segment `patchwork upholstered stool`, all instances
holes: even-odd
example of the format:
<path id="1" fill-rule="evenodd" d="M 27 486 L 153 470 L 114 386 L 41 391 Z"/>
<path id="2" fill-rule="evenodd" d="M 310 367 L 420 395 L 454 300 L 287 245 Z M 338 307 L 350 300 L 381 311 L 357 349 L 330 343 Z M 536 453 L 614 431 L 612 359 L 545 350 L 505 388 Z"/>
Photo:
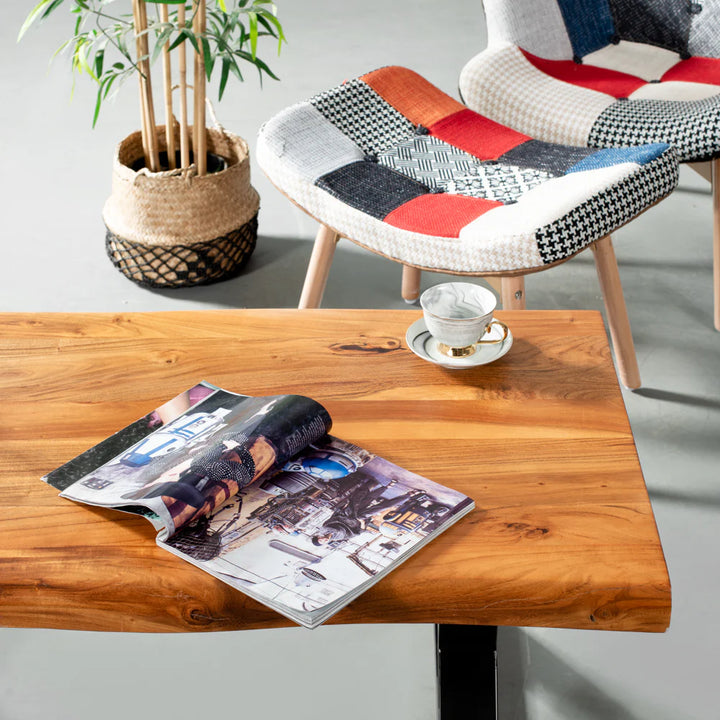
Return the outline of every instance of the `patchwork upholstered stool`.
<path id="1" fill-rule="evenodd" d="M 602 150 L 547 144 L 475 113 L 410 70 L 399 67 L 386 67 L 345 83 L 277 114 L 260 131 L 256 153 L 259 164 L 277 187 L 321 224 L 300 300 L 300 307 L 319 306 L 338 237 L 345 237 L 366 248 L 403 264 L 403 295 L 408 301 L 418 297 L 421 270 L 500 278 L 503 307 L 524 308 L 524 275 L 559 264 L 589 246 L 594 250 L 621 379 L 628 387 L 638 387 L 640 380 L 610 233 L 671 192 L 677 182 L 677 160 L 669 145 L 655 144 L 618 150 Z"/>
<path id="2" fill-rule="evenodd" d="M 714 270 L 715 326 L 720 330 L 720 177 L 720 60 L 720 4 L 714 0 L 589 0 L 484 0 L 488 31 L 488 48 L 470 61 L 460 75 L 460 91 L 467 105 L 484 115 L 544 141 L 603 148 L 663 142 L 673 144 L 681 162 L 688 162 L 714 185 Z"/>

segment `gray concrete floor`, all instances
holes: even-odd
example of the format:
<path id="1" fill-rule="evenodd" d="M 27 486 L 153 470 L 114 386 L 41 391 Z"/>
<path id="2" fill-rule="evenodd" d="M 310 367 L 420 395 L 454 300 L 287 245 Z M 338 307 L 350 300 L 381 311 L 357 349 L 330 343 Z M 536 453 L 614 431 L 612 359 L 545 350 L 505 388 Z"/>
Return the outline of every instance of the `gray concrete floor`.
<path id="1" fill-rule="evenodd" d="M 674 602 L 671 630 L 662 635 L 505 628 L 501 629 L 501 720 L 704 720 L 720 718 L 715 689 L 720 653 L 717 599 L 720 595 L 717 528 L 719 515 L 720 335 L 712 329 L 711 206 L 708 185 L 684 167 L 677 192 L 615 235 L 615 244 L 645 387 L 624 395 L 670 571 Z M 214 286 L 178 291 L 153 291 L 137 287 L 115 271 L 105 256 L 100 210 L 109 190 L 113 146 L 136 127 L 136 88 L 126 86 L 116 102 L 103 110 L 97 130 L 90 130 L 94 90 L 80 77 L 72 104 L 69 100 L 71 81 L 65 57 L 48 69 L 48 58 L 69 32 L 71 20 L 63 14 L 16 46 L 15 34 L 32 3 L 11 3 L 0 28 L 0 110 L 2 275 L 0 309 L 16 311 L 136 311 L 234 307 L 293 307 L 297 301 L 314 233 L 313 223 L 277 193 L 254 166 L 253 179 L 262 199 L 259 246 L 243 276 Z M 343 627 L 183 636 L 119 635 L 0 629 L 0 719 L 5 720 L 124 718 L 223 716 L 361 719 L 367 717 L 421 720 L 435 717 L 431 627 Z M 280 59 L 270 64 L 283 80 L 260 89 L 252 71 L 244 85 L 232 88 L 217 109 L 222 124 L 253 142 L 260 124 L 279 109 L 338 82 L 386 64 L 408 65 L 453 95 L 461 66 L 486 43 L 479 2 L 469 0 L 440 4 L 426 0 L 343 4 L 314 0 L 310 4 L 278 3 L 289 41 Z M 326 293 L 325 306 L 400 308 L 398 267 L 341 242 Z M 529 305 L 534 308 L 603 308 L 589 252 L 527 281 Z M 424 287 L 442 279 L 425 276 Z"/>

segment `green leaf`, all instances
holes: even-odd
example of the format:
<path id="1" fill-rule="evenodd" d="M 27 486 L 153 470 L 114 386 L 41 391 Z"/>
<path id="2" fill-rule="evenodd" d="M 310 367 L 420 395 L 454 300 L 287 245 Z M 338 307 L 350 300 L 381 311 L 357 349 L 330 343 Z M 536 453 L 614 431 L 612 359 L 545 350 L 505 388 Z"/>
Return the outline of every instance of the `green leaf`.
<path id="1" fill-rule="evenodd" d="M 41 0 L 33 9 L 26 18 L 18 34 L 17 41 L 20 41 L 29 28 L 47 7 L 49 5 L 55 4 L 57 6 L 54 0 Z"/>
<path id="2" fill-rule="evenodd" d="M 205 68 L 205 73 L 208 81 L 210 81 L 215 61 L 215 57 L 212 52 L 207 38 L 202 36 L 201 41 L 203 49 L 203 57 Z"/>
<path id="3" fill-rule="evenodd" d="M 231 63 L 227 57 L 223 57 L 222 60 L 221 75 L 218 93 L 218 100 L 222 100 L 225 89 L 229 75 Z"/>
<path id="4" fill-rule="evenodd" d="M 154 49 L 153 49 L 151 62 L 155 62 L 161 53 L 164 47 L 173 33 L 174 28 L 170 25 L 165 27 L 165 29 L 158 35 Z"/>
<path id="5" fill-rule="evenodd" d="M 253 59 L 256 57 L 257 47 L 258 29 L 258 25 L 257 14 L 254 12 L 248 12 L 250 42 L 251 44 L 251 52 Z"/>
<path id="6" fill-rule="evenodd" d="M 94 73 L 97 79 L 102 76 L 103 72 L 104 55 L 105 53 L 104 49 L 100 49 L 97 53 L 94 60 Z"/>
<path id="7" fill-rule="evenodd" d="M 187 29 L 183 31 L 185 36 L 191 43 L 196 53 L 200 54 L 200 50 L 197 38 L 194 33 L 190 30 Z"/>

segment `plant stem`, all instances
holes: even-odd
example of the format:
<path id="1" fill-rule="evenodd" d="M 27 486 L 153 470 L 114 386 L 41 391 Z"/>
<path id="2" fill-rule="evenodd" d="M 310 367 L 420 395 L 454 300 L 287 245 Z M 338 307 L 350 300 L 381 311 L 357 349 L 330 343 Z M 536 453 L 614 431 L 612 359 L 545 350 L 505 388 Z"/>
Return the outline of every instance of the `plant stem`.
<path id="1" fill-rule="evenodd" d="M 193 29 L 198 39 L 199 51 L 195 53 L 194 74 L 194 139 L 195 161 L 199 176 L 205 175 L 207 168 L 206 162 L 207 144 L 205 121 L 205 97 L 206 93 L 205 66 L 203 51 L 202 36 L 205 31 L 206 9 L 204 0 L 195 0 L 195 14 L 193 20 Z"/>
<path id="2" fill-rule="evenodd" d="M 172 95 L 172 79 L 171 62 L 169 49 L 170 45 L 169 38 L 163 49 L 162 57 L 163 61 L 164 83 L 165 110 L 166 128 L 166 141 L 169 169 L 175 169 L 176 165 L 175 134 L 174 125 Z M 169 23 L 169 14 L 167 5 L 163 4 L 160 7 L 161 22 Z"/>
<path id="3" fill-rule="evenodd" d="M 153 172 L 157 172 L 159 168 L 158 148 L 149 61 L 149 55 L 147 33 L 147 19 L 146 8 L 144 0 L 133 0 L 133 9 L 136 39 L 136 46 L 138 58 L 140 95 L 143 136 L 143 146 L 145 154 L 146 165 Z"/>
<path id="4" fill-rule="evenodd" d="M 190 166 L 189 151 L 188 120 L 187 103 L 186 54 L 186 44 L 184 40 L 178 47 L 179 59 L 180 97 L 180 134 L 181 156 L 181 167 L 186 168 Z M 178 6 L 178 28 L 184 28 L 186 23 L 185 6 L 183 3 Z"/>

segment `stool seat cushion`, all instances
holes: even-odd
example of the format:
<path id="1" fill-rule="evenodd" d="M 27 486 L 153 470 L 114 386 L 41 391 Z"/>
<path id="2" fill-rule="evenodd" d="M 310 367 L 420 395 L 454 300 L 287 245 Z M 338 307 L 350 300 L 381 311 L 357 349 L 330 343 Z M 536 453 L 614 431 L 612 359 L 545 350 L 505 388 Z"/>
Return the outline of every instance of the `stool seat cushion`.
<path id="1" fill-rule="evenodd" d="M 386 67 L 345 83 L 280 112 L 261 128 L 257 146 L 257 161 L 274 184 L 305 211 L 340 234 L 376 252 L 417 267 L 472 274 L 538 269 L 566 259 L 619 227 L 671 192 L 678 178 L 676 153 L 666 144 L 656 143 L 607 151 L 547 143 L 470 110 L 409 69 Z"/>
<path id="2" fill-rule="evenodd" d="M 544 141 L 595 147 L 615 147 L 664 142 L 675 145 L 680 162 L 707 161 L 720 153 L 720 4 L 685 2 L 674 0 L 594 0 L 590 3 L 575 0 L 485 0 L 490 41 L 487 49 L 471 60 L 461 72 L 460 91 L 468 107 Z"/>

